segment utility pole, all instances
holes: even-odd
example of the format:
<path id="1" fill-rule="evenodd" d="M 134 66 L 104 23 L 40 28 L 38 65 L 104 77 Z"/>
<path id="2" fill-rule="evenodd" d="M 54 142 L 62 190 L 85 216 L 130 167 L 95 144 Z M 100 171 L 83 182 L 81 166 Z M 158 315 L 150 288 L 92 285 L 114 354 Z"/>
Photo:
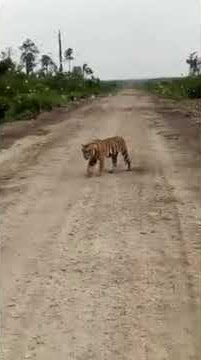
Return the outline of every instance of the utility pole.
<path id="1" fill-rule="evenodd" d="M 59 72 L 61 73 L 63 72 L 63 68 L 62 55 L 62 47 L 61 40 L 61 36 L 60 29 L 58 34 L 59 50 Z"/>

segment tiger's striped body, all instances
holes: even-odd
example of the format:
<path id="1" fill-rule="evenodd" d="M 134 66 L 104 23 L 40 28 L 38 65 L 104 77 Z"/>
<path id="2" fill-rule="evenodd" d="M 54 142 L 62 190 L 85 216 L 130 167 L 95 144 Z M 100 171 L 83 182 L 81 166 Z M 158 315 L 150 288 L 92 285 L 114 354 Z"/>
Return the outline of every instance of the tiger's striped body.
<path id="1" fill-rule="evenodd" d="M 112 137 L 101 140 L 97 139 L 92 142 L 85 145 L 82 145 L 82 149 L 83 155 L 86 160 L 89 160 L 87 170 L 87 175 L 90 176 L 92 167 L 99 161 L 99 174 L 101 175 L 104 168 L 104 158 L 109 158 L 110 156 L 112 160 L 113 170 L 115 169 L 117 165 L 117 161 L 118 153 L 121 153 L 124 159 L 124 160 L 128 167 L 128 170 L 131 170 L 131 164 L 128 153 L 127 148 L 125 141 L 122 137 L 116 136 L 117 137 Z"/>

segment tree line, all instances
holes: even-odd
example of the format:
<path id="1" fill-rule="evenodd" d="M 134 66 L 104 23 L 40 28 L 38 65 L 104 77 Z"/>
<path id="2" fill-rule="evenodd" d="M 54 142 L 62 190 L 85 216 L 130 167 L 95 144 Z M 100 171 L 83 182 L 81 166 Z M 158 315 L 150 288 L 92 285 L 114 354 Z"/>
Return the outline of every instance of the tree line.
<path id="1" fill-rule="evenodd" d="M 26 39 L 19 48 L 20 52 L 20 61 L 14 61 L 11 49 L 6 50 L 0 54 L 0 121 L 9 121 L 13 119 L 27 119 L 40 112 L 46 110 L 50 110 L 55 107 L 61 106 L 65 106 L 71 102 L 86 98 L 90 96 L 94 96 L 110 92 L 116 88 L 116 82 L 109 81 L 105 82 L 94 76 L 93 70 L 85 63 L 81 66 L 71 66 L 75 57 L 73 48 L 67 48 L 62 55 L 60 46 L 59 55 L 59 67 L 53 60 L 49 54 L 40 53 L 35 43 L 30 39 Z M 63 61 L 68 65 L 68 70 L 63 69 Z"/>
<path id="2" fill-rule="evenodd" d="M 38 48 L 34 42 L 30 39 L 26 39 L 19 48 L 20 52 L 20 64 L 15 65 L 11 55 L 11 51 L 10 47 L 7 51 L 2 51 L 0 57 L 0 72 L 5 71 L 9 68 L 14 71 L 14 66 L 18 72 L 24 70 L 27 75 L 33 74 L 34 72 L 41 76 L 49 75 L 59 73 L 63 73 L 63 69 L 59 69 L 55 62 L 53 60 L 50 55 L 46 54 L 42 54 L 39 59 L 40 52 Z M 74 50 L 71 48 L 66 48 L 63 55 L 65 63 L 68 63 L 68 74 L 72 73 L 78 75 L 85 77 L 91 77 L 93 80 L 93 70 L 85 63 L 81 66 L 75 66 L 71 69 L 72 62 L 75 58 L 74 54 Z"/>

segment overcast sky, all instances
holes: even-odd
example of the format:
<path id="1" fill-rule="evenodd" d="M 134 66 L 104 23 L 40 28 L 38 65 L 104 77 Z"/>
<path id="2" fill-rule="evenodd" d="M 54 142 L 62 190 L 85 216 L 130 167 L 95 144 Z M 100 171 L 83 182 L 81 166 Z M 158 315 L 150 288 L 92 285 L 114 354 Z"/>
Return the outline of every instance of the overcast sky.
<path id="1" fill-rule="evenodd" d="M 168 76 L 176 76 L 187 72 L 188 68 L 185 63 L 185 59 L 191 51 L 200 50 L 201 43 L 200 34 L 200 0 L 0 0 L 0 50 L 11 45 L 15 50 L 15 55 L 19 45 L 28 37 L 34 40 L 42 53 L 50 53 L 56 62 L 58 62 L 57 32 L 60 27 L 62 33 L 63 49 L 71 47 L 75 50 L 75 58 L 74 65 L 88 63 L 102 79 L 116 78 L 134 78 Z"/>

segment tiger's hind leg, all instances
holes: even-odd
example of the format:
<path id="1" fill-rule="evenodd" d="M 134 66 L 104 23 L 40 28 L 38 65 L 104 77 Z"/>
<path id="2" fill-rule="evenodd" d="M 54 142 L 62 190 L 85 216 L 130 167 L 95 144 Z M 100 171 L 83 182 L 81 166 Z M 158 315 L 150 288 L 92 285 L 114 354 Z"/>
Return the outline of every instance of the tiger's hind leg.
<path id="1" fill-rule="evenodd" d="M 115 170 L 117 166 L 117 161 L 118 153 L 114 154 L 112 156 L 112 170 L 110 170 L 110 173 L 113 173 Z"/>
<path id="2" fill-rule="evenodd" d="M 129 167 L 127 169 L 129 172 L 131 169 L 131 163 L 128 153 L 127 149 L 126 148 L 122 151 L 122 155 L 124 159 L 125 164 Z"/>

